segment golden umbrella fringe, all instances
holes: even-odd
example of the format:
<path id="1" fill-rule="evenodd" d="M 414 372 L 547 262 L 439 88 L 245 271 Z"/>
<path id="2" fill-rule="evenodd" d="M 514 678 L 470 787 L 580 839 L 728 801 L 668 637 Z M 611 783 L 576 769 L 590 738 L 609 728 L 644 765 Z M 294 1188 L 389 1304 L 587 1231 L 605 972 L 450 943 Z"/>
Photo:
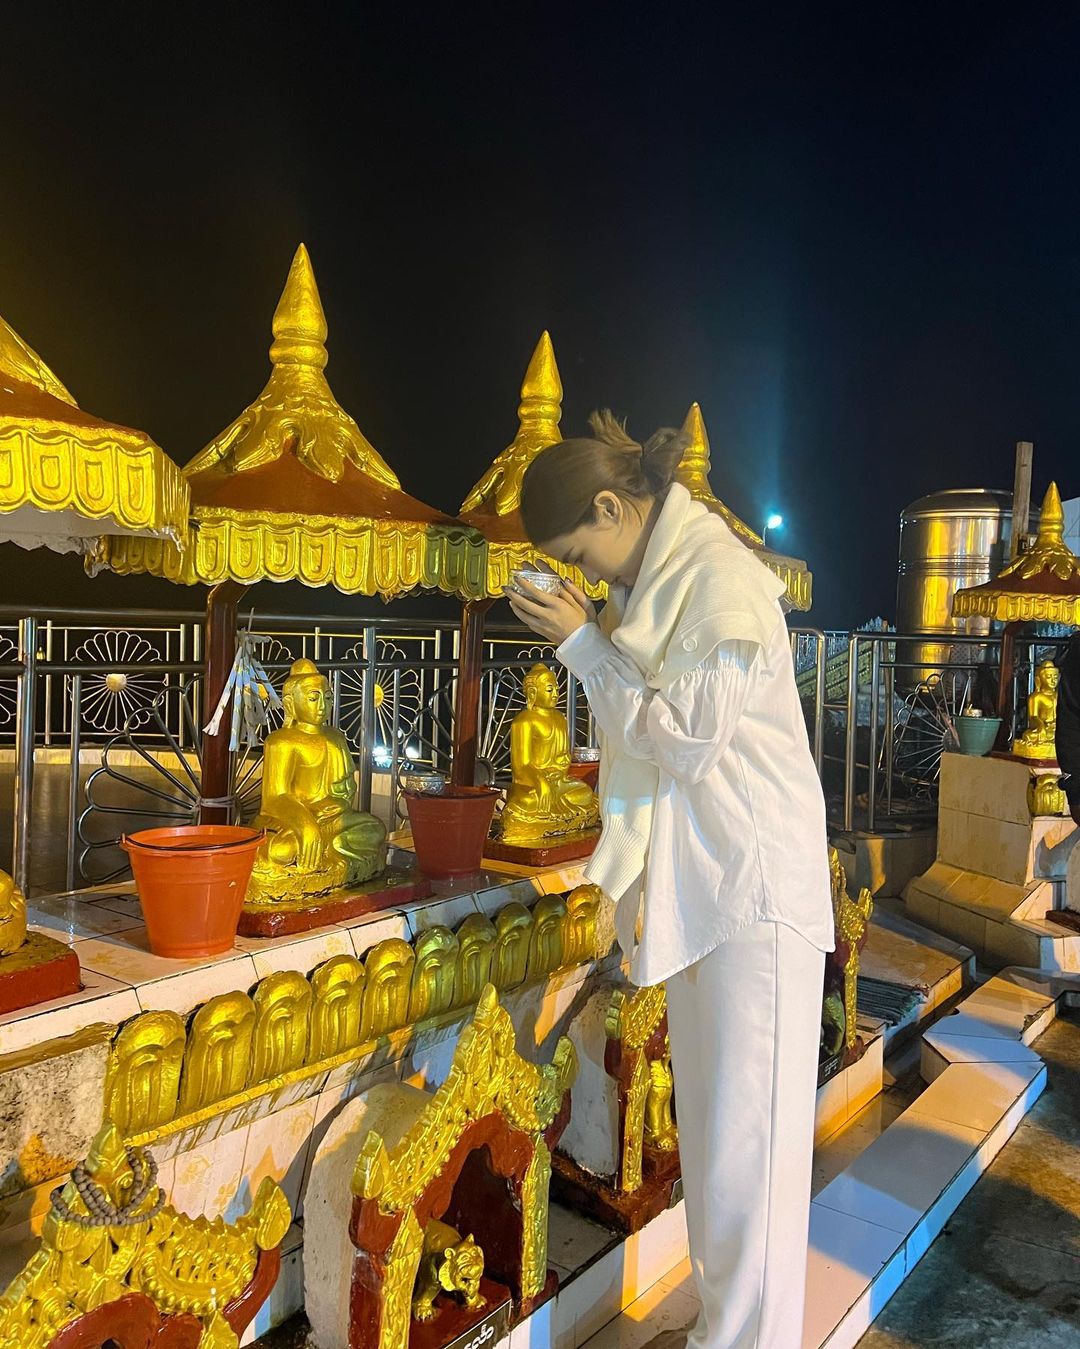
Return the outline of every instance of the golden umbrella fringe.
<path id="1" fill-rule="evenodd" d="M 978 586 L 957 591 L 953 598 L 952 612 L 955 617 L 981 617 L 1005 623 L 1044 622 L 1080 627 L 1080 561 L 1064 542 L 1064 516 L 1058 486 L 1052 481 L 1043 500 L 1035 545 L 1028 552 L 1019 554 L 995 579 Z"/>
<path id="2" fill-rule="evenodd" d="M 189 493 L 180 470 L 147 434 L 102 420 L 80 410 L 71 395 L 42 359 L 0 318 L 0 537 L 30 547 L 44 544 L 58 551 L 84 551 L 93 545 L 94 530 L 160 537 L 182 544 L 188 530 Z M 81 531 L 79 520 L 91 527 Z"/>
<path id="3" fill-rule="evenodd" d="M 335 399 L 325 376 L 327 326 L 308 252 L 301 243 L 274 315 L 270 378 L 258 398 L 184 468 L 194 501 L 192 543 L 185 551 L 141 541 L 101 541 L 95 561 L 123 574 L 151 573 L 181 584 L 215 585 L 227 579 L 244 585 L 295 580 L 312 587 L 329 585 L 346 594 L 380 595 L 385 601 L 419 589 L 436 589 L 468 601 L 483 596 L 486 549 L 483 539 L 471 528 L 424 505 L 402 491 L 398 478 Z"/>

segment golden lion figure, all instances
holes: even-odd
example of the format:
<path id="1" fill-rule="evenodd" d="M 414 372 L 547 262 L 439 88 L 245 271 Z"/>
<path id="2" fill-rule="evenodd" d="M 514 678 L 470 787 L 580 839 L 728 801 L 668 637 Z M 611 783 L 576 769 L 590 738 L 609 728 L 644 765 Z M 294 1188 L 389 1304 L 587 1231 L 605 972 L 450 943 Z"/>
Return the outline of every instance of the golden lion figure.
<path id="1" fill-rule="evenodd" d="M 453 1228 L 439 1221 L 431 1221 L 425 1229 L 423 1250 L 412 1305 L 413 1318 L 423 1323 L 435 1317 L 435 1301 L 442 1292 L 460 1295 L 466 1307 L 472 1310 L 481 1309 L 486 1304 L 479 1291 L 484 1268 L 484 1255 L 471 1235 L 463 1240 Z"/>

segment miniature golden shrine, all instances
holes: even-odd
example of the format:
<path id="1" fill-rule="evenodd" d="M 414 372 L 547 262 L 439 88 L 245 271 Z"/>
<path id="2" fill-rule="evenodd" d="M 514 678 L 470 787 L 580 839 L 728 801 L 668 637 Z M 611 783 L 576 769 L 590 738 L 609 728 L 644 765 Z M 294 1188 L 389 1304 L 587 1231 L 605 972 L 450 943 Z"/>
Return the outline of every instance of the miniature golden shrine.
<path id="1" fill-rule="evenodd" d="M 238 1349 L 240 1338 L 274 1286 L 281 1264 L 280 1245 L 292 1219 L 287 1201 L 274 1181 L 263 1181 L 249 1214 L 234 1224 L 184 1216 L 171 1208 L 156 1181 L 157 1171 L 152 1155 L 138 1148 L 125 1147 L 115 1126 L 106 1120 L 86 1162 L 75 1169 L 68 1184 L 54 1192 L 38 1250 L 0 1299 L 0 1349 L 73 1349 L 116 1344 L 125 1349 L 151 1349 L 152 1344 L 175 1349 Z"/>
<path id="2" fill-rule="evenodd" d="M 512 719 L 510 748 L 512 781 L 498 826 L 499 842 L 487 845 L 486 854 L 493 858 L 539 865 L 575 859 L 587 855 L 595 845 L 599 824 L 599 801 L 590 786 L 570 774 L 571 756 L 567 717 L 558 709 L 559 684 L 551 668 L 537 663 L 523 679 L 527 706 Z"/>
<path id="3" fill-rule="evenodd" d="M 360 1349 L 404 1349 L 445 1344 L 475 1327 L 493 1310 L 512 1302 L 515 1320 L 526 1315 L 553 1293 L 558 1279 L 548 1268 L 548 1198 L 552 1152 L 567 1122 L 577 1059 L 568 1039 L 558 1041 L 551 1064 L 537 1067 L 518 1056 L 512 1023 L 491 984 L 483 990 L 474 1018 L 459 1036 L 448 1075 L 434 1093 L 397 1083 L 377 1086 L 351 1104 L 334 1125 L 315 1158 L 308 1195 L 306 1306 L 318 1342 Z M 352 1165 L 352 1213 L 341 1209 L 340 1178 L 346 1165 Z M 335 1223 L 346 1225 L 352 1254 L 343 1251 Z"/>
<path id="4" fill-rule="evenodd" d="M 666 998 L 663 985 L 642 989 L 614 990 L 606 1015 L 604 1066 L 617 1091 L 617 1169 L 613 1176 L 595 1176 L 586 1171 L 562 1150 L 555 1155 L 553 1186 L 557 1196 L 601 1222 L 627 1232 L 636 1232 L 681 1197 L 678 1133 L 674 1107 L 674 1086 L 668 1037 Z"/>

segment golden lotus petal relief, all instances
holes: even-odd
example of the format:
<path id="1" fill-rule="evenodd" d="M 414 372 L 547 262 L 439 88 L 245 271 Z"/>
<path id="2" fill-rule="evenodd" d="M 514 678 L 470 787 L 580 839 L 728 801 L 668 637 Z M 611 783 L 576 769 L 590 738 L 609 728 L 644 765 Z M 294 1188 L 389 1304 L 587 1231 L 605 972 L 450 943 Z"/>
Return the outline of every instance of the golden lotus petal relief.
<path id="1" fill-rule="evenodd" d="M 151 1186 L 127 1223 L 85 1227 L 54 1206 L 47 1215 L 36 1252 L 0 1299 L 0 1349 L 47 1349 L 62 1329 L 90 1311 L 135 1292 L 149 1297 L 161 1315 L 191 1313 L 204 1324 L 202 1343 L 235 1349 L 239 1341 L 218 1309 L 244 1292 L 254 1273 L 259 1254 L 281 1244 L 292 1218 L 284 1192 L 268 1178 L 261 1185 L 250 1212 L 234 1224 L 203 1217 L 193 1219 L 165 1204 L 159 1187 Z M 84 1168 L 106 1202 L 120 1208 L 128 1203 L 139 1180 L 116 1125 L 107 1119 L 94 1141 Z M 70 1181 L 62 1190 L 63 1204 L 77 1218 L 91 1216 L 75 1184 Z"/>
<path id="2" fill-rule="evenodd" d="M 474 1018 L 462 1031 L 448 1076 L 432 1096 L 431 1103 L 391 1151 L 375 1135 L 369 1134 L 353 1174 L 353 1193 L 363 1199 L 378 1199 L 381 1212 L 392 1214 L 411 1209 L 435 1177 L 441 1173 L 466 1124 L 498 1110 L 514 1128 L 533 1136 L 538 1144 L 554 1120 L 577 1073 L 577 1058 L 570 1039 L 559 1039 L 551 1064 L 536 1067 L 516 1052 L 515 1033 L 509 1014 L 500 1006 L 496 989 L 489 984 L 481 995 Z"/>
<path id="3" fill-rule="evenodd" d="M 465 919 L 456 933 L 434 926 L 411 943 L 393 937 L 370 948 L 363 962 L 351 956 L 332 957 L 308 976 L 290 971 L 273 973 L 258 983 L 252 996 L 240 990 L 215 997 L 196 1010 L 186 1030 L 182 1019 L 172 1012 L 145 1012 L 122 1027 L 113 1040 L 105 1092 L 106 1111 L 127 1138 L 148 1140 L 181 1120 L 231 1098 L 261 1096 L 281 1077 L 313 1074 L 333 1060 L 345 1061 L 373 1042 L 423 1020 L 476 1005 L 489 982 L 500 992 L 598 958 L 597 931 L 600 897 L 594 886 L 581 886 L 565 900 L 558 896 L 542 896 L 531 911 L 516 901 L 504 907 L 493 920 L 476 913 Z"/>

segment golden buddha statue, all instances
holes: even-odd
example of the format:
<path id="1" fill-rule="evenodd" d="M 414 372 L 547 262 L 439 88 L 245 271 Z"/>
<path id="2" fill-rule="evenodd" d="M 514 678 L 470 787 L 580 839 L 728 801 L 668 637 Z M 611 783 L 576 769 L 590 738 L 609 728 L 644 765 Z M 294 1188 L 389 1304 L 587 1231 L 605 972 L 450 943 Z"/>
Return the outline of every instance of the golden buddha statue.
<path id="1" fill-rule="evenodd" d="M 12 954 L 23 946 L 27 933 L 26 901 L 21 891 L 16 888 L 12 879 L 8 874 L 0 871 L 0 956 Z"/>
<path id="2" fill-rule="evenodd" d="M 599 824 L 599 803 L 590 786 L 571 776 L 569 735 L 566 717 L 557 709 L 558 684 L 554 673 L 543 664 L 535 665 L 524 680 L 527 707 L 514 718 L 511 729 L 512 782 L 501 819 L 503 843 L 518 846 L 537 846 L 556 837 L 582 832 Z"/>
<path id="3" fill-rule="evenodd" d="M 1056 751 L 1055 740 L 1058 684 L 1060 675 L 1057 667 L 1052 661 L 1046 660 L 1037 667 L 1034 690 L 1027 700 L 1027 725 L 1023 735 L 1015 738 L 1012 751 L 1014 755 L 1023 759 L 1056 762 Z"/>
<path id="4" fill-rule="evenodd" d="M 317 896 L 342 887 L 360 884 L 379 874 L 386 865 L 386 829 L 379 819 L 353 809 L 354 764 L 346 738 L 339 730 L 326 724 L 329 683 L 310 660 L 296 660 L 283 689 L 284 725 L 269 735 L 264 743 L 261 807 L 253 825 L 268 831 L 257 857 L 248 893 L 250 903 L 268 904 Z"/>

